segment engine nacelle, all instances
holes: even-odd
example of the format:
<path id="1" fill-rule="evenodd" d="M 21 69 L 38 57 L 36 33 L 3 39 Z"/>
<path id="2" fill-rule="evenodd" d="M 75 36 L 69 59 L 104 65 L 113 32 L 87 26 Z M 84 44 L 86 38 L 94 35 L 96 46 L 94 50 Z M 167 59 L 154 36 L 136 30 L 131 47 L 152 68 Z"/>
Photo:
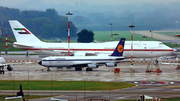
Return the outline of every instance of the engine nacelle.
<path id="1" fill-rule="evenodd" d="M 88 66 L 87 64 L 88 68 L 98 68 L 98 66 L 94 64 L 88 64 Z"/>
<path id="2" fill-rule="evenodd" d="M 13 66 L 9 65 L 8 64 L 7 69 L 8 71 L 12 71 L 13 70 Z"/>
<path id="3" fill-rule="evenodd" d="M 105 65 L 108 67 L 116 67 L 118 65 L 114 63 L 106 63 Z"/>

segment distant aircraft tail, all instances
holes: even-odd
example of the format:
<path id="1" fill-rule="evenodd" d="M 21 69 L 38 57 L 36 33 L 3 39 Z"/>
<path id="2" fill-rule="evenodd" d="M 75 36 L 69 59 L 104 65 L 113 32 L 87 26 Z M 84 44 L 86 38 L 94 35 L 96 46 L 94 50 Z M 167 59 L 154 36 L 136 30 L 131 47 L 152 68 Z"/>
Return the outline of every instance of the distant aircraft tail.
<path id="1" fill-rule="evenodd" d="M 121 38 L 121 39 L 118 44 L 116 48 L 112 54 L 110 55 L 113 56 L 123 56 L 124 49 L 125 39 L 126 38 Z"/>
<path id="2" fill-rule="evenodd" d="M 42 42 L 42 41 L 38 39 L 35 35 L 32 34 L 34 33 L 32 33 L 19 22 L 16 20 L 9 20 L 9 22 L 15 37 L 17 42 L 23 43 L 27 43 L 28 42 L 29 43 Z"/>

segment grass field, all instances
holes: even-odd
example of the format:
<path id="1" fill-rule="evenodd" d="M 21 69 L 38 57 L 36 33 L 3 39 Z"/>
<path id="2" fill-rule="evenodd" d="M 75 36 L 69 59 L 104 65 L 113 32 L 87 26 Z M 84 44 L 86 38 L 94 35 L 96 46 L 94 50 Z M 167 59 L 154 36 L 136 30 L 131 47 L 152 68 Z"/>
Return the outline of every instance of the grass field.
<path id="1" fill-rule="evenodd" d="M 95 35 L 94 34 L 94 39 L 102 42 L 105 41 L 110 41 L 111 39 L 111 31 L 94 31 Z M 113 41 L 115 41 L 115 36 L 117 41 L 119 41 L 120 39 L 121 38 L 126 38 L 126 41 L 130 41 L 131 39 L 131 32 L 129 31 L 114 31 L 112 32 L 120 35 L 116 35 L 116 37 L 115 35 L 112 37 Z M 142 38 L 142 35 L 134 34 L 133 32 L 133 40 L 145 41 L 144 40 L 144 38 Z M 148 37 L 149 38 L 145 38 L 146 41 L 150 41 L 152 39 Z"/>
<path id="2" fill-rule="evenodd" d="M 6 41 L 5 37 L 0 37 L 0 51 L 5 51 L 6 50 L 5 46 L 6 48 Z M 12 45 L 8 44 L 8 51 L 23 51 L 20 49 L 14 48 Z M 8 38 L 8 42 L 11 43 L 15 42 L 15 39 L 13 38 Z"/>
<path id="3" fill-rule="evenodd" d="M 92 91 L 99 90 L 110 90 L 126 88 L 136 86 L 136 85 L 128 83 L 122 82 L 100 82 L 84 81 L 51 81 L 53 82 L 49 81 L 29 81 L 29 90 L 51 90 L 51 88 L 52 86 L 52 90 L 85 90 L 83 89 L 90 90 L 94 90 Z M 0 81 L 0 90 L 13 90 L 14 87 L 14 90 L 19 90 L 19 86 L 21 82 L 23 89 L 24 90 L 28 90 L 28 81 L 9 81 L 3 80 L 5 81 Z"/>
<path id="4" fill-rule="evenodd" d="M 94 39 L 102 42 L 105 41 L 110 41 L 111 39 L 111 31 L 95 31 L 94 34 L 95 32 Z M 116 41 L 117 41 L 121 40 L 119 39 L 123 37 L 124 38 L 126 38 L 126 41 L 130 41 L 131 39 L 130 35 L 131 37 L 131 32 L 129 31 L 114 31 L 112 32 L 120 35 L 116 35 Z M 145 41 L 143 40 L 147 41 L 151 41 L 151 38 L 150 37 L 144 38 L 146 39 L 142 38 L 142 35 L 134 34 L 133 32 L 133 40 L 135 41 L 139 40 L 140 41 Z M 175 44 L 167 43 L 163 43 L 166 45 L 172 48 L 175 47 Z M 112 40 L 115 41 L 115 36 L 113 36 Z M 158 41 L 160 40 L 153 39 L 153 41 Z M 168 36 L 168 33 L 160 33 L 163 34 L 167 34 Z M 180 47 L 180 45 L 176 46 L 179 47 Z"/>

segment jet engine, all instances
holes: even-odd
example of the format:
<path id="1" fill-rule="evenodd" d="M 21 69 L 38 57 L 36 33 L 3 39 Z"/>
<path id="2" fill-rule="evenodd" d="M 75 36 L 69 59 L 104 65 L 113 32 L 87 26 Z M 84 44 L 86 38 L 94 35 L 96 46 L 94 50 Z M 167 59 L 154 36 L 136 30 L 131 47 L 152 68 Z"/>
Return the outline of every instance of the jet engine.
<path id="1" fill-rule="evenodd" d="M 87 67 L 90 68 L 98 68 L 98 66 L 94 64 L 88 64 Z"/>
<path id="2" fill-rule="evenodd" d="M 8 64 L 7 69 L 8 71 L 12 71 L 13 70 L 13 66 L 9 65 Z"/>
<path id="3" fill-rule="evenodd" d="M 118 65 L 114 63 L 106 63 L 105 65 L 108 67 L 116 67 Z"/>

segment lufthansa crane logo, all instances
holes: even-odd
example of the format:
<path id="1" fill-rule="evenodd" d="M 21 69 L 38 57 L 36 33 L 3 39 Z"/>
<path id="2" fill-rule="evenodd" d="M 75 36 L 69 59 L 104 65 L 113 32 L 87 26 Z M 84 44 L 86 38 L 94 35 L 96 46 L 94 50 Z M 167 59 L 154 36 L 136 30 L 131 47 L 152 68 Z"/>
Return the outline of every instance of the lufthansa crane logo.
<path id="1" fill-rule="evenodd" d="M 119 53 L 122 53 L 124 48 L 123 47 L 122 45 L 118 45 L 117 49 Z"/>

